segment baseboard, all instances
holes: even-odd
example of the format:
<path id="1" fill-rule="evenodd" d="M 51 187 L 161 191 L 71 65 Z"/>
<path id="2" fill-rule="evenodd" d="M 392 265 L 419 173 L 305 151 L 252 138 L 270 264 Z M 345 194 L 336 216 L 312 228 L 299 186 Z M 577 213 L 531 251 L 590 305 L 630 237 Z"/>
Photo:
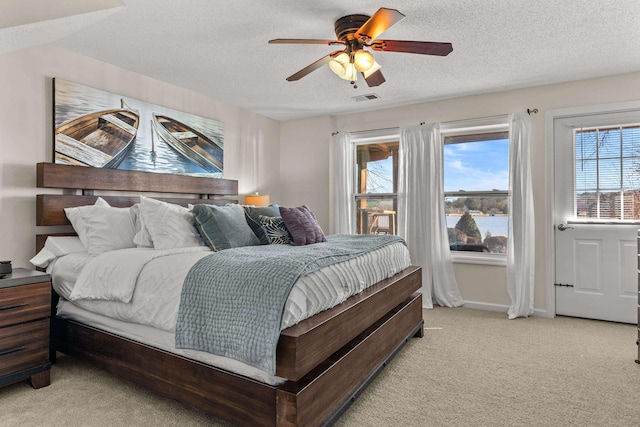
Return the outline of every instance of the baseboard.
<path id="1" fill-rule="evenodd" d="M 474 309 L 497 312 L 506 313 L 508 312 L 509 306 L 500 304 L 496 304 L 483 302 L 471 301 L 464 301 L 464 307 Z M 538 317 L 549 317 L 547 311 L 542 309 L 534 309 L 534 313 L 533 316 Z"/>

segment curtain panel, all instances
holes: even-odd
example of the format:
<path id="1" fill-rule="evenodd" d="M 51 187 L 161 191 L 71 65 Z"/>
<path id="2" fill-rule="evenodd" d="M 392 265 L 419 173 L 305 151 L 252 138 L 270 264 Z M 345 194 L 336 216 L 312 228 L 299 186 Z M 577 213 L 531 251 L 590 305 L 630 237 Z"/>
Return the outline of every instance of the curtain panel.
<path id="1" fill-rule="evenodd" d="M 535 224 L 532 185 L 530 149 L 531 139 L 531 120 L 527 112 L 512 113 L 509 117 L 509 136 L 510 140 L 509 159 L 509 198 L 507 261 L 507 288 L 511 301 L 508 311 L 509 320 L 519 317 L 528 317 L 534 313 Z"/>
<path id="2" fill-rule="evenodd" d="M 334 138 L 334 151 L 335 155 L 334 162 L 335 190 L 332 196 L 331 204 L 332 208 L 331 212 L 333 225 L 335 234 L 353 234 L 355 231 L 355 202 L 354 181 L 356 162 L 356 154 L 355 147 L 348 132 L 338 132 Z"/>
<path id="3" fill-rule="evenodd" d="M 413 264 L 423 267 L 422 282 L 423 305 L 430 308 L 435 304 L 451 307 L 464 305 L 454 274 L 447 232 L 444 205 L 443 170 L 443 148 L 439 124 L 426 124 L 419 126 L 401 127 L 400 132 L 398 187 L 398 234 L 406 240 Z"/>

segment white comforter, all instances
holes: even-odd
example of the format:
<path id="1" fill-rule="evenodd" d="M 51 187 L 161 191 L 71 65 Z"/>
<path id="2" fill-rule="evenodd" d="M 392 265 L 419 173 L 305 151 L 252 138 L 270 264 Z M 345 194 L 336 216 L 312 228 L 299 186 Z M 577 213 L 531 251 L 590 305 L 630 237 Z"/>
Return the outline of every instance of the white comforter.
<path id="1" fill-rule="evenodd" d="M 57 259 L 49 268 L 53 278 L 53 285 L 59 295 L 86 310 L 127 322 L 146 325 L 165 331 L 174 332 L 183 281 L 192 265 L 210 252 L 207 248 L 195 247 L 169 250 L 137 249 L 126 249 L 104 253 L 96 257 L 81 253 L 70 254 Z M 317 313 L 334 306 L 371 285 L 395 274 L 410 265 L 408 250 L 403 244 L 392 244 L 354 259 L 327 267 L 303 277 L 296 283 L 286 304 L 282 325 L 283 329 Z"/>

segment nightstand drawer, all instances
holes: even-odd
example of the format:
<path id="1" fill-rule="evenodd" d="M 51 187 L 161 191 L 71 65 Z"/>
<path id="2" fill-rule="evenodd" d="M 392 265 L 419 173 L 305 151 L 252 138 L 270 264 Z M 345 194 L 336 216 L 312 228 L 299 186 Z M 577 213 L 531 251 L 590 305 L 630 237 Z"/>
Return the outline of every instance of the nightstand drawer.
<path id="1" fill-rule="evenodd" d="M 51 292 L 50 282 L 44 282 L 33 284 L 4 288 L 0 289 L 0 327 L 21 323 L 50 316 Z"/>
<path id="2" fill-rule="evenodd" d="M 47 363 L 49 360 L 49 318 L 13 326 L 5 327 L 0 329 L 0 376 Z"/>

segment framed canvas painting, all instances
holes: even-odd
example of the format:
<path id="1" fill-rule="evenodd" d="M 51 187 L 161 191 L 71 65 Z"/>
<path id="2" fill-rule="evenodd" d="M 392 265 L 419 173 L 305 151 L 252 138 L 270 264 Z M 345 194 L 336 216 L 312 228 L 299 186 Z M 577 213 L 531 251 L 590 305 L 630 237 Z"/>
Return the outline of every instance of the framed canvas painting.
<path id="1" fill-rule="evenodd" d="M 170 109 L 153 104 L 60 79 L 53 79 L 54 93 L 54 163 L 70 164 L 91 167 L 223 177 L 224 128 L 222 122 L 212 119 Z"/>

